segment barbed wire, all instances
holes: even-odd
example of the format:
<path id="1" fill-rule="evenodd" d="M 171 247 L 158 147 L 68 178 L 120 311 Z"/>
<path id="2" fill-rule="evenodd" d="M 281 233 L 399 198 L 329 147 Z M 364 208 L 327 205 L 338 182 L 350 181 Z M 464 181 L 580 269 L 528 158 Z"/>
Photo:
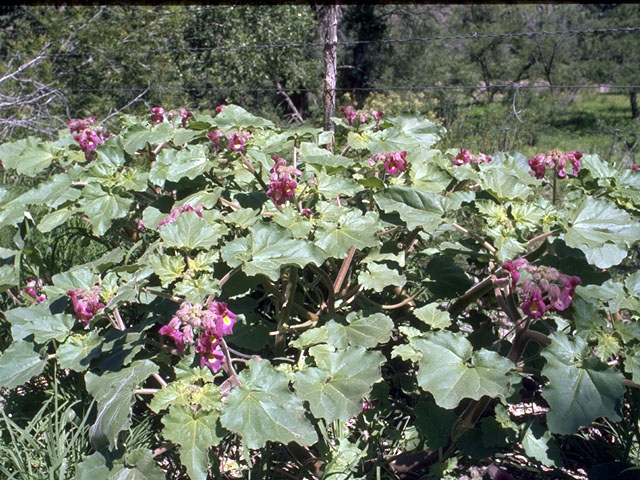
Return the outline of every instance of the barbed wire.
<path id="1" fill-rule="evenodd" d="M 605 83 L 596 85 L 523 85 L 513 84 L 479 85 L 444 85 L 393 87 L 386 86 L 378 87 L 354 87 L 350 88 L 344 87 L 336 88 L 335 92 L 372 91 L 421 91 L 444 90 L 478 90 L 505 89 L 509 90 L 518 89 L 587 89 L 630 90 L 640 89 L 640 85 L 614 85 Z M 158 87 L 150 87 L 149 91 L 173 93 L 180 92 L 191 92 L 214 91 L 243 93 L 254 92 L 278 92 L 277 88 L 264 87 L 248 88 L 226 87 L 182 87 L 178 88 Z M 62 87 L 59 89 L 75 93 L 104 92 L 140 92 L 148 87 L 114 88 L 84 88 Z M 322 92 L 322 87 L 312 88 L 290 88 L 291 92 L 307 93 L 314 92 Z"/>
<path id="2" fill-rule="evenodd" d="M 349 46 L 378 43 L 383 44 L 396 44 L 422 42 L 483 39 L 496 38 L 529 38 L 539 36 L 553 36 L 606 33 L 629 33 L 640 32 L 640 26 L 631 26 L 627 27 L 612 27 L 562 30 L 552 31 L 517 32 L 499 33 L 476 33 L 464 35 L 413 37 L 393 39 L 358 40 L 342 40 L 327 45 L 338 45 Z M 190 53 L 209 51 L 267 50 L 272 49 L 282 49 L 312 47 L 323 47 L 328 44 L 321 42 L 294 42 L 290 43 L 252 44 L 207 46 L 176 48 L 162 48 L 136 51 L 140 54 L 153 54 L 185 52 Z M 129 52 L 123 49 L 112 49 L 88 48 L 84 47 L 83 53 L 61 52 L 46 54 L 50 57 L 86 57 L 89 52 L 95 51 L 104 54 Z"/>

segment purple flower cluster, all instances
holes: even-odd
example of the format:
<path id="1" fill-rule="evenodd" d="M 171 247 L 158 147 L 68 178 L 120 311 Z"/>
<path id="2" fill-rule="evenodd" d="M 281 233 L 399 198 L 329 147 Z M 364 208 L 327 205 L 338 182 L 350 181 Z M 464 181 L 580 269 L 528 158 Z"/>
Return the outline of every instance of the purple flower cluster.
<path id="1" fill-rule="evenodd" d="M 36 304 L 42 303 L 46 300 L 46 296 L 41 292 L 41 290 L 43 283 L 41 279 L 28 278 L 26 286 L 21 290 L 33 298 Z"/>
<path id="2" fill-rule="evenodd" d="M 92 116 L 84 119 L 73 119 L 68 122 L 68 127 L 74 138 L 78 143 L 81 149 L 85 154 L 86 160 L 91 160 L 93 156 L 93 151 L 107 139 L 111 135 L 104 132 L 101 126 L 91 126 L 98 120 L 98 116 Z"/>
<path id="3" fill-rule="evenodd" d="M 502 268 L 510 274 L 512 281 L 512 287 L 515 288 L 521 277 L 522 272 L 526 277 L 520 284 L 519 293 L 522 300 L 521 307 L 526 316 L 532 319 L 541 318 L 545 312 L 564 311 L 569 307 L 574 297 L 575 288 L 582 283 L 578 276 L 569 276 L 561 273 L 555 268 L 544 266 L 533 266 L 523 259 L 518 259 L 511 262 L 506 262 Z"/>
<path id="4" fill-rule="evenodd" d="M 191 211 L 195 212 L 198 217 L 202 218 L 203 205 L 199 203 L 196 207 L 186 204 L 179 207 L 173 208 L 168 216 L 164 219 L 157 223 L 157 227 L 159 228 L 165 225 L 173 222 L 177 220 L 180 215 L 185 212 Z"/>
<path id="5" fill-rule="evenodd" d="M 383 115 L 383 112 L 374 110 L 367 112 L 356 110 L 351 106 L 346 107 L 342 106 L 338 108 L 342 115 L 344 120 L 349 126 L 353 126 L 357 119 L 358 124 L 366 124 L 369 118 L 375 119 L 376 124 L 376 128 L 379 128 L 379 123 Z"/>
<path id="6" fill-rule="evenodd" d="M 151 107 L 152 114 L 150 116 L 150 120 L 154 126 L 159 124 L 163 122 L 165 117 L 168 119 L 179 115 L 181 118 L 181 124 L 183 128 L 187 127 L 189 118 L 190 118 L 194 115 L 183 107 L 178 110 L 171 110 L 166 112 L 162 107 Z"/>
<path id="7" fill-rule="evenodd" d="M 567 174 L 566 169 L 568 163 L 572 165 L 573 176 L 577 176 L 581 164 L 582 152 L 576 151 L 563 152 L 558 150 L 553 150 L 543 154 L 539 154 L 529 160 L 528 162 L 531 169 L 530 173 L 538 179 L 543 178 L 546 172 L 546 168 L 554 169 L 556 174 L 557 178 L 561 179 L 565 178 Z"/>
<path id="8" fill-rule="evenodd" d="M 250 133 L 246 131 L 232 132 L 225 137 L 224 133 L 219 129 L 215 130 L 215 131 L 207 133 L 207 137 L 215 144 L 215 153 L 217 153 L 224 148 L 221 142 L 225 139 L 228 149 L 234 152 L 239 152 L 245 150 L 245 143 L 251 139 Z"/>
<path id="9" fill-rule="evenodd" d="M 477 165 L 481 163 L 488 163 L 492 161 L 492 158 L 489 156 L 481 153 L 476 156 L 472 155 L 467 149 L 461 148 L 457 156 L 454 158 L 453 163 L 455 166 L 459 166 L 467 164 L 472 164 Z"/>
<path id="10" fill-rule="evenodd" d="M 294 166 L 288 166 L 286 160 L 276 155 L 272 155 L 275 162 L 274 166 L 270 170 L 270 180 L 269 187 L 267 194 L 273 201 L 277 205 L 281 205 L 294 195 L 297 183 L 293 178 L 301 175 L 301 171 Z"/>
<path id="11" fill-rule="evenodd" d="M 69 290 L 65 293 L 71 298 L 76 320 L 77 319 L 86 327 L 91 319 L 96 315 L 97 311 L 105 307 L 105 306 L 100 299 L 100 286 L 95 286 L 88 290 L 84 290 L 80 288 L 73 290 Z"/>
<path id="12" fill-rule="evenodd" d="M 384 162 L 384 167 L 387 174 L 394 175 L 406 171 L 407 167 L 407 158 L 406 160 L 407 152 L 405 151 L 395 151 L 397 152 L 380 153 L 374 155 L 368 159 L 368 163 L 372 166 L 376 165 L 376 163 L 380 161 Z"/>
<path id="13" fill-rule="evenodd" d="M 183 353 L 186 345 L 196 344 L 195 350 L 200 356 L 200 363 L 201 367 L 207 366 L 215 373 L 222 367 L 225 361 L 225 356 L 221 349 L 221 341 L 222 337 L 233 333 L 233 328 L 237 316 L 227 308 L 227 304 L 222 302 L 213 302 L 206 308 L 199 304 L 192 304 L 186 301 L 181 304 L 179 309 L 171 319 L 169 323 L 160 328 L 159 334 L 170 337 L 175 343 L 178 352 Z"/>

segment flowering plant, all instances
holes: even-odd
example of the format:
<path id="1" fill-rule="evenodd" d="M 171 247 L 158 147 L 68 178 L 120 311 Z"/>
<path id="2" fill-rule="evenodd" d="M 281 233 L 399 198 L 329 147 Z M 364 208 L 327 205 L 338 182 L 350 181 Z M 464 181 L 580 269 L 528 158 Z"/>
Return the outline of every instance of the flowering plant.
<path id="1" fill-rule="evenodd" d="M 396 478 L 443 471 L 455 460 L 516 452 L 538 466 L 561 467 L 563 437 L 602 418 L 612 423 L 626 421 L 622 407 L 627 389 L 640 384 L 638 334 L 640 275 L 632 268 L 615 268 L 632 264 L 640 235 L 637 171 L 619 172 L 594 155 L 556 151 L 529 159 L 513 153 L 471 154 L 467 149 L 438 150 L 443 128 L 426 119 L 343 108 L 334 133 L 311 127 L 284 129 L 235 105 L 220 106 L 208 115 L 154 107 L 150 115 L 113 124 L 107 135 L 94 117 L 72 121 L 57 141 L 0 144 L 0 158 L 10 181 L 0 197 L 0 226 L 14 231 L 1 253 L 3 351 L 0 356 L 0 387 L 12 392 L 37 376 L 69 382 L 92 402 L 77 402 L 86 412 L 91 452 L 73 468 L 79 479 L 100 472 L 110 477 L 162 478 L 165 473 L 200 480 L 226 475 L 224 465 L 232 463 L 270 478 L 367 478 L 384 469 Z M 72 260 L 58 258 L 62 250 L 32 248 L 33 235 L 68 240 Z M 563 197 L 557 197 L 543 178 L 548 167 L 564 182 Z M 151 431 L 143 447 L 135 447 L 129 432 Z M 25 161 L 33 167 L 28 188 L 20 181 Z M 521 414 L 530 399 L 542 415 Z M 92 163 L 78 162 L 78 144 Z"/>

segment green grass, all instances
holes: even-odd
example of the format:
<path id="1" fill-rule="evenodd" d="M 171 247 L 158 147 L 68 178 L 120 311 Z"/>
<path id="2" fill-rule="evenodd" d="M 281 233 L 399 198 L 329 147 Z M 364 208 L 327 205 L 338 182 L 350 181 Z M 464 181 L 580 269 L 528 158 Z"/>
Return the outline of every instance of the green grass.
<path id="1" fill-rule="evenodd" d="M 579 150 L 585 153 L 595 153 L 609 161 L 616 162 L 623 161 L 627 163 L 638 160 L 638 147 L 632 147 L 636 137 L 640 132 L 640 124 L 631 119 L 629 100 L 626 95 L 614 94 L 583 94 L 573 96 L 567 93 L 558 93 L 554 96 L 532 92 L 514 102 L 513 95 L 490 102 L 486 101 L 463 104 L 460 100 L 456 107 L 459 113 L 449 127 L 449 132 L 443 143 L 443 148 L 462 147 L 486 153 L 498 151 L 517 151 L 530 156 L 553 149 L 568 150 Z"/>

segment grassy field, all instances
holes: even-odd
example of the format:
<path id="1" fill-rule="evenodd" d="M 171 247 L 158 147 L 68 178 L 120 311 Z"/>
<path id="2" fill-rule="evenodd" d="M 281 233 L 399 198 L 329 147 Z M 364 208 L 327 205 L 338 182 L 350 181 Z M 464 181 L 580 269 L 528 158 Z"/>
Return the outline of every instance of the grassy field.
<path id="1" fill-rule="evenodd" d="M 463 113 L 450 124 L 448 137 L 444 141 L 447 147 L 463 146 L 488 153 L 503 150 L 520 152 L 528 156 L 553 149 L 568 151 L 579 150 L 585 153 L 597 153 L 601 158 L 617 163 L 622 162 L 627 166 L 638 159 L 637 137 L 640 132 L 640 123 L 632 121 L 628 97 L 624 95 L 612 94 L 569 95 L 565 94 L 540 96 L 521 103 L 508 98 L 492 102 L 476 102 L 459 111 Z"/>

